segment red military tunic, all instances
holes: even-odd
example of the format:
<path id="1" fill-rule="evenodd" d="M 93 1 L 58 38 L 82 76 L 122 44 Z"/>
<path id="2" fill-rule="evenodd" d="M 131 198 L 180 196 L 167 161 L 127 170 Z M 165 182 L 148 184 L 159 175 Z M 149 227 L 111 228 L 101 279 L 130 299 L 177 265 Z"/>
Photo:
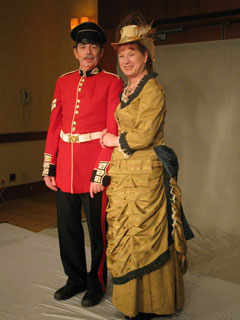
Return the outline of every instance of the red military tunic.
<path id="1" fill-rule="evenodd" d="M 52 164 L 56 166 L 56 184 L 63 192 L 76 193 L 84 193 L 89 192 L 90 181 L 93 169 L 102 150 L 98 139 L 80 143 L 75 142 L 71 143 L 63 141 L 60 136 L 60 132 L 75 134 L 82 134 L 98 132 L 108 127 L 108 119 L 113 113 L 119 102 L 119 96 L 123 86 L 122 81 L 115 75 L 102 70 L 100 72 L 98 67 L 89 72 L 89 71 L 81 76 L 78 70 L 71 72 L 60 77 L 57 82 L 52 104 L 52 109 L 45 150 L 45 155 L 43 176 L 53 175 L 48 171 Z"/>

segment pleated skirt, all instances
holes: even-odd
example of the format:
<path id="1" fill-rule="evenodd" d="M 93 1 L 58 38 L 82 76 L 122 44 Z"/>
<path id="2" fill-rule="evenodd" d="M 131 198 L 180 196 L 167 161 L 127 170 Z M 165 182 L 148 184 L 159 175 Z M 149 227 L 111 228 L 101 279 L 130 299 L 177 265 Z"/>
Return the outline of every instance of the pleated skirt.
<path id="1" fill-rule="evenodd" d="M 142 278 L 133 279 L 124 284 L 118 285 L 113 285 L 113 294 L 112 301 L 114 306 L 122 313 L 130 317 L 134 317 L 139 313 L 153 313 L 159 315 L 170 315 L 183 308 L 184 302 L 184 286 L 182 273 L 175 255 L 173 247 L 170 247 L 170 251 L 171 257 L 162 267 L 150 273 L 146 274 Z"/>
<path id="2" fill-rule="evenodd" d="M 121 159 L 116 151 L 113 155 L 109 171 L 111 183 L 107 190 L 108 199 L 107 218 L 108 225 L 107 240 L 107 266 L 113 278 L 113 303 L 117 309 L 125 315 L 132 317 L 136 316 L 139 312 L 152 313 L 163 315 L 172 314 L 183 307 L 184 297 L 183 276 L 173 246 L 169 246 L 169 237 L 166 199 L 162 164 L 155 154 L 147 152 L 139 157 L 137 152 L 128 159 Z M 165 258 L 168 253 L 168 259 Z"/>

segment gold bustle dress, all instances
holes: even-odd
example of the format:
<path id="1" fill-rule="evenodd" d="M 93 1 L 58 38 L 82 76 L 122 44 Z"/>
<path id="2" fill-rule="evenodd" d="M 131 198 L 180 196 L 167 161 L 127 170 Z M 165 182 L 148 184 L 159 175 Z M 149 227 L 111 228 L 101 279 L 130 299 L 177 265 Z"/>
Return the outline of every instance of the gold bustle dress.
<path id="1" fill-rule="evenodd" d="M 163 166 L 152 147 L 164 144 L 163 134 L 164 120 L 166 111 L 165 106 L 164 90 L 157 81 L 154 74 L 150 73 L 143 78 L 134 93 L 125 104 L 122 100 L 117 108 L 115 114 L 119 130 L 121 148 L 114 148 L 108 174 L 111 178 L 111 183 L 107 190 L 108 199 L 107 218 L 108 225 L 107 240 L 107 266 L 113 278 L 113 303 L 118 310 L 127 316 L 134 317 L 139 313 L 172 314 L 183 307 L 184 299 L 183 274 L 186 270 L 186 245 L 179 219 L 178 207 L 181 201 L 179 191 L 176 187 L 178 200 L 175 204 L 175 214 L 173 230 L 174 243 L 169 245 L 169 232 L 167 214 L 167 204 L 163 173 Z"/>

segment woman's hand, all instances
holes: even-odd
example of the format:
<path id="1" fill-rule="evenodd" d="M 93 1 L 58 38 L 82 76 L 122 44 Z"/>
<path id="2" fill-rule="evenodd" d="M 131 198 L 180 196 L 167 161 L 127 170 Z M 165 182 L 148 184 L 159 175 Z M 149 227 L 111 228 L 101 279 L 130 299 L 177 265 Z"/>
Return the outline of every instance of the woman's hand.
<path id="1" fill-rule="evenodd" d="M 91 182 L 90 185 L 90 197 L 93 198 L 94 198 L 94 194 L 95 194 L 104 190 L 104 188 L 102 184 L 98 184 L 98 183 Z"/>
<path id="2" fill-rule="evenodd" d="M 107 129 L 104 129 L 100 135 L 100 144 L 102 148 L 105 148 L 105 145 L 103 143 L 103 138 L 107 132 Z"/>
<path id="3" fill-rule="evenodd" d="M 119 146 L 119 136 L 116 136 L 110 133 L 105 133 L 105 134 L 102 139 L 102 142 L 104 146 L 111 147 L 115 147 Z"/>

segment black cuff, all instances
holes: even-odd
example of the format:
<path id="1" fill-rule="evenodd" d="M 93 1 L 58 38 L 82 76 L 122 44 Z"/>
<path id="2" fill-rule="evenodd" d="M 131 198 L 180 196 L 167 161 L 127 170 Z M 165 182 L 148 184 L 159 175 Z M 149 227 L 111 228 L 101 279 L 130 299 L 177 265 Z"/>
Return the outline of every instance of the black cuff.
<path id="1" fill-rule="evenodd" d="M 51 176 L 56 177 L 56 165 L 50 164 L 49 169 L 48 176 Z"/>
<path id="2" fill-rule="evenodd" d="M 133 154 L 136 150 L 135 150 L 131 148 L 130 147 L 127 142 L 126 138 L 126 134 L 128 133 L 122 133 L 120 136 L 119 140 L 120 146 L 120 147 L 123 151 L 125 154 L 129 155 Z"/>
<path id="3" fill-rule="evenodd" d="M 109 185 L 110 183 L 110 178 L 107 174 L 107 168 L 109 164 L 109 162 L 101 161 L 99 163 L 98 169 L 94 169 L 91 178 L 91 182 L 92 182 L 96 183 L 101 184 L 105 187 Z"/>
<path id="4" fill-rule="evenodd" d="M 92 174 L 91 181 L 92 182 L 101 184 L 105 187 L 107 187 L 110 183 L 110 176 L 106 175 L 102 176 L 104 177 L 99 177 L 97 174 L 97 169 L 94 169 Z"/>
<path id="5" fill-rule="evenodd" d="M 56 165 L 51 164 L 47 163 L 45 163 L 44 166 L 42 175 L 43 177 L 46 176 L 51 176 L 56 177 Z"/>

